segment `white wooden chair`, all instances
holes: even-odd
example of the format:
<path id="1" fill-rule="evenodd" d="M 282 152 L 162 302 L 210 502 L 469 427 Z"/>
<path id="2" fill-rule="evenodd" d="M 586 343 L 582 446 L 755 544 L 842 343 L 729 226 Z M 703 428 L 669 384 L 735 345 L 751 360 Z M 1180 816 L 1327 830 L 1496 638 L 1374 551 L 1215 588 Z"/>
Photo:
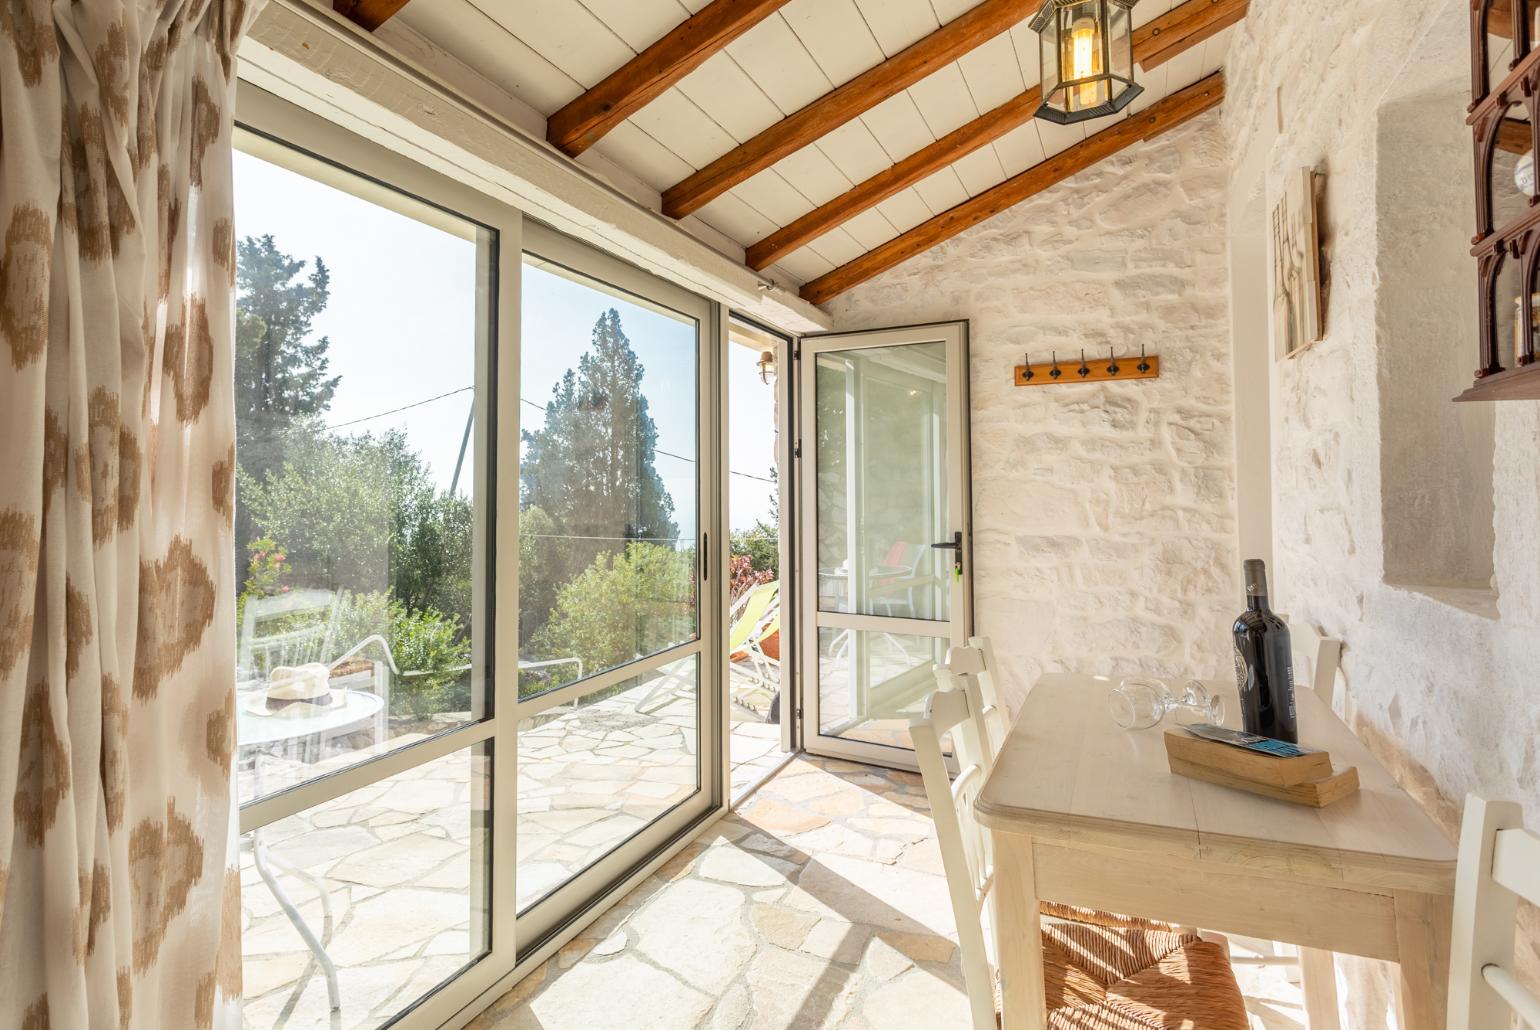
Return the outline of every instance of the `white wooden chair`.
<path id="1" fill-rule="evenodd" d="M 1339 1030 L 1340 1022 L 1334 956 L 1332 952 L 1299 946 L 1297 960 L 1291 956 L 1271 954 L 1272 943 L 1236 937 L 1264 956 L 1260 959 L 1232 958 L 1235 964 L 1293 965 L 1297 961 L 1308 1022 L 1312 1030 Z M 1310 623 L 1291 620 L 1286 616 L 1281 616 L 1289 625 L 1296 690 L 1310 688 L 1329 706 L 1333 704 L 1341 676 L 1340 662 L 1343 645 L 1342 640 L 1324 636 Z"/>
<path id="2" fill-rule="evenodd" d="M 1189 1017 L 1181 1024 L 1225 1030 L 1242 1030 L 1247 1024 L 1242 998 L 1230 971 L 1224 946 L 1175 928 L 1151 929 L 1052 919 L 1045 920 L 1042 929 L 1046 983 L 1061 986 L 1050 990 L 1046 1002 L 1057 1009 L 1073 1008 L 1087 1020 L 1074 1025 L 1099 1026 L 1125 1025 L 1127 1010 L 1087 996 L 1086 985 L 1098 982 L 1158 1014 L 1180 1005 Z M 975 676 L 950 672 L 954 686 L 931 693 L 920 717 L 910 720 L 911 736 L 935 825 L 958 936 L 972 1030 L 997 1030 L 995 979 L 984 932 L 982 909 L 992 900 L 993 870 L 990 837 L 976 821 L 973 804 L 993 762 L 986 742 L 985 708 Z M 959 771 L 955 781 L 949 777 L 942 741 L 949 736 Z M 1155 963 L 1176 955 L 1174 966 L 1160 965 L 1160 976 L 1149 977 Z M 1109 987 L 1103 978 L 1110 969 L 1117 982 Z"/>
<path id="3" fill-rule="evenodd" d="M 981 911 L 993 886 L 993 865 L 989 850 L 989 837 L 975 821 L 973 803 L 993 762 L 987 748 L 978 683 L 946 669 L 951 685 L 930 695 L 920 717 L 910 720 L 910 732 L 935 826 L 958 935 L 958 941 L 974 1030 L 988 1030 L 996 1026 L 992 971 L 986 947 Z M 949 735 L 959 772 L 954 782 L 949 776 L 942 741 Z M 938 679 L 946 667 L 938 666 Z"/>
<path id="4" fill-rule="evenodd" d="M 1447 1027 L 1451 1030 L 1508 1027 L 1514 1013 L 1529 1027 L 1540 1028 L 1540 1001 L 1513 976 L 1517 911 L 1519 899 L 1540 905 L 1540 834 L 1523 827 L 1521 806 L 1513 802 L 1491 801 L 1472 795 L 1467 797 L 1459 846 L 1452 935 Z"/>
<path id="5" fill-rule="evenodd" d="M 969 638 L 968 646 L 953 646 L 947 651 L 945 664 L 936 666 L 937 683 L 943 689 L 955 689 L 954 677 L 968 677 L 976 684 L 983 707 L 982 713 L 986 735 L 984 742 L 988 747 L 991 759 L 998 754 L 1009 728 L 1006 712 L 1000 701 L 997 686 L 993 674 L 995 663 L 992 645 L 988 637 L 976 636 Z"/>

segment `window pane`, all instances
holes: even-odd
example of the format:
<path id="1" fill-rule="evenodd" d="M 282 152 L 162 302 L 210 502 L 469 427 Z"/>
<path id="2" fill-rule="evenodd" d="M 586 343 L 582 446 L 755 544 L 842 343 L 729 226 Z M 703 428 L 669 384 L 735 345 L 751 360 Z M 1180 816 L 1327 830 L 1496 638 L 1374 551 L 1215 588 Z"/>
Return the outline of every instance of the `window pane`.
<path id="1" fill-rule="evenodd" d="M 477 378 L 478 290 L 492 234 L 371 183 L 357 185 L 366 199 L 257 156 L 235 154 L 238 307 L 236 337 L 236 518 L 240 797 L 250 800 L 478 717 L 481 680 L 472 665 L 477 613 L 472 584 L 477 459 L 471 430 Z"/>
<path id="2" fill-rule="evenodd" d="M 696 602 L 698 323 L 533 257 L 526 257 L 522 292 L 521 400 L 523 408 L 520 529 L 520 696 L 531 696 L 694 639 L 698 630 Z"/>
<path id="3" fill-rule="evenodd" d="M 519 726 L 518 861 L 518 907 L 520 912 L 578 874 L 698 790 L 699 659 L 694 655 L 522 721 Z"/>
<path id="4" fill-rule="evenodd" d="M 947 392 L 945 347 L 942 342 L 820 353 L 816 365 L 818 598 L 820 610 L 933 620 L 948 619 L 951 552 L 930 547 L 949 538 L 946 463 Z"/>
<path id="5" fill-rule="evenodd" d="M 824 627 L 819 630 L 819 690 L 820 734 L 902 748 L 913 749 L 908 727 L 910 719 L 922 714 L 925 697 L 935 688 L 933 667 L 942 660 L 949 642 L 946 638 Z"/>
<path id="6" fill-rule="evenodd" d="M 478 746 L 417 767 L 244 835 L 241 840 L 243 1020 L 246 1027 L 374 1027 L 397 1014 L 487 950 L 490 749 Z M 328 980 L 319 955 L 336 968 L 341 1020 L 331 1021 Z M 315 939 L 308 945 L 300 927 Z"/>

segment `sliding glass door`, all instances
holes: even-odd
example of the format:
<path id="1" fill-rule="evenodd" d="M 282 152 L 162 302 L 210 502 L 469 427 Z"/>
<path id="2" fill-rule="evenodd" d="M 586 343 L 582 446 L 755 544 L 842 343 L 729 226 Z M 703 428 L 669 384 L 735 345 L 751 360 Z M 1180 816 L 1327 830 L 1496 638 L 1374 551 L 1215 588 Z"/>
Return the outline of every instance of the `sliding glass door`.
<path id="1" fill-rule="evenodd" d="M 718 486 L 714 423 L 701 386 L 715 381 L 717 326 L 713 307 L 698 297 L 541 226 L 529 224 L 524 237 L 519 403 L 522 423 L 519 502 L 518 935 L 521 942 L 537 941 L 708 810 L 717 799 L 718 701 L 715 637 L 719 619 L 711 544 Z"/>
<path id="2" fill-rule="evenodd" d="M 804 743 L 810 751 L 900 765 L 913 764 L 907 725 L 935 684 L 932 670 L 951 645 L 964 643 L 971 623 L 970 507 L 967 494 L 966 324 L 945 324 L 803 338 L 799 363 L 800 458 L 797 493 L 801 515 L 802 668 L 805 697 Z"/>
<path id="3" fill-rule="evenodd" d="M 497 298 L 515 296 L 521 231 L 518 215 L 251 87 L 241 87 L 235 166 L 236 226 L 214 240 L 237 284 L 235 371 L 237 449 L 212 475 L 215 504 L 235 494 L 237 651 L 234 768 L 240 803 L 240 875 L 245 1026 L 371 1027 L 402 1019 L 436 1026 L 513 964 L 513 824 L 500 815 L 513 799 L 515 637 L 493 605 L 493 531 L 500 508 L 517 506 L 517 490 L 490 457 L 516 440 L 514 413 L 499 404 L 497 346 L 517 332 Z M 188 728 L 216 746 L 230 742 L 212 726 Z"/>
<path id="4" fill-rule="evenodd" d="M 245 1022 L 248 1027 L 438 1027 L 499 984 L 722 801 L 723 540 L 716 395 L 726 331 L 718 306 L 527 219 L 515 211 L 244 84 L 238 114 L 237 225 L 212 245 L 235 255 L 237 452 L 212 474 L 215 503 L 235 492 L 238 652 L 233 760 L 239 789 Z M 217 726 L 198 727 L 214 748 L 231 744 Z"/>

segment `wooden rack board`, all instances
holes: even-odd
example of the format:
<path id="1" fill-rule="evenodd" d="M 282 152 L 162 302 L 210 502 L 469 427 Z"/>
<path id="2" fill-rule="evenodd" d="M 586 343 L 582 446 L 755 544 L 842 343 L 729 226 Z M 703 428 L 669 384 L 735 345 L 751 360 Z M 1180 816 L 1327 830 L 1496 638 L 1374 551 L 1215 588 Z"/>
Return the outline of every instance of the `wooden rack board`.
<path id="1" fill-rule="evenodd" d="M 1157 355 L 1131 356 L 1116 358 L 1087 358 L 1084 362 L 1077 356 L 1054 361 L 1017 365 L 1014 370 L 1016 386 L 1031 386 L 1089 382 L 1103 382 L 1157 378 L 1160 374 L 1160 359 Z M 1053 375 L 1055 368 L 1059 374 Z"/>
<path id="2" fill-rule="evenodd" d="M 1175 774 L 1276 799 L 1317 808 L 1325 807 L 1359 790 L 1358 770 L 1351 766 L 1333 773 L 1329 754 L 1321 751 L 1294 758 L 1280 759 L 1250 752 L 1220 742 L 1204 740 L 1185 733 L 1167 731 L 1164 736 L 1169 769 Z"/>

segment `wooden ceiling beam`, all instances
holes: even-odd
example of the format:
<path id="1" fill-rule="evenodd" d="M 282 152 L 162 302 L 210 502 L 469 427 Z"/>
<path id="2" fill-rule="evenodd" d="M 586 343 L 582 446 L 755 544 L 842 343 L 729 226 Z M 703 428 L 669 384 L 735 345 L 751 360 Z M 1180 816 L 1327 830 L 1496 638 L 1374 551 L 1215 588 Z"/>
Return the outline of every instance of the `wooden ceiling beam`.
<path id="1" fill-rule="evenodd" d="M 914 44 L 789 115 L 663 192 L 663 212 L 674 219 L 684 217 L 752 176 L 895 95 L 1015 24 L 1033 12 L 1023 0 L 985 0 Z"/>
<path id="2" fill-rule="evenodd" d="M 751 269 L 761 270 L 850 219 L 1030 121 L 1041 103 L 1040 86 L 1034 86 L 799 218 L 747 248 L 745 261 Z M 1188 32 L 1148 35 L 1143 42 L 1135 41 L 1135 61 L 1142 61 L 1148 54 L 1161 51 L 1165 61 L 1213 35 Z M 1209 13 L 1221 5 L 1212 0 L 1188 0 L 1169 14 L 1184 14 L 1184 22 Z M 1236 0 L 1226 0 L 1224 17 L 1229 17 Z M 1243 16 L 1249 0 L 1238 0 L 1240 11 Z"/>
<path id="3" fill-rule="evenodd" d="M 404 7 L 409 0 L 333 0 L 333 9 L 369 32 L 375 31 Z"/>
<path id="4" fill-rule="evenodd" d="M 1224 97 L 1223 73 L 1216 73 L 1161 100 L 1145 110 L 1110 127 L 938 215 L 865 254 L 803 285 L 800 297 L 818 305 L 1099 162 L 1137 142 L 1151 139 L 1218 105 Z"/>
<path id="5" fill-rule="evenodd" d="M 547 120 L 547 141 L 565 153 L 575 157 L 598 142 L 606 134 L 748 30 L 785 5 L 788 0 L 716 0 L 680 24 L 593 87 L 557 111 Z"/>
<path id="6" fill-rule="evenodd" d="M 1152 69 L 1242 20 L 1246 16 L 1249 0 L 1189 0 L 1133 32 L 1135 61 L 1145 70 Z"/>

